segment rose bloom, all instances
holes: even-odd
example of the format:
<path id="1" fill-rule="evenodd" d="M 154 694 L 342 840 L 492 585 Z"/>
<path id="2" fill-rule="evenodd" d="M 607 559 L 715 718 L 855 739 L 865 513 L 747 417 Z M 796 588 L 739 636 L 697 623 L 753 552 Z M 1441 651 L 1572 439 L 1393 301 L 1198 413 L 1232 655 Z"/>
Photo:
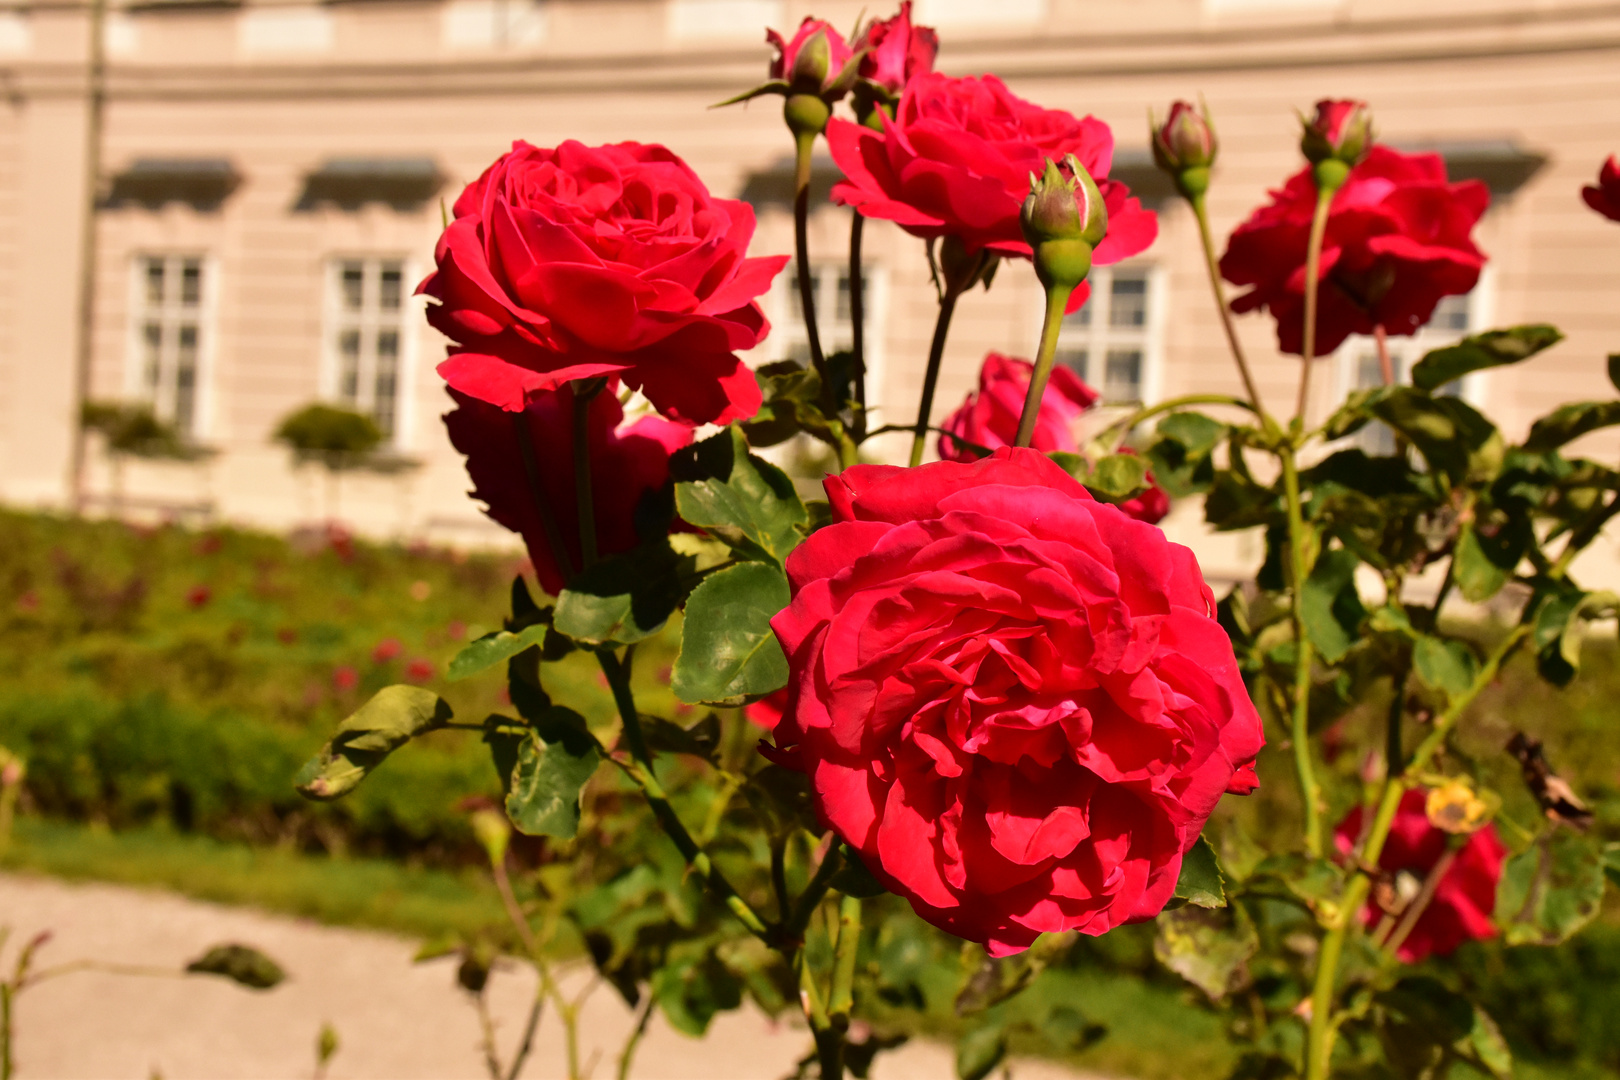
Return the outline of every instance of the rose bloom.
<path id="1" fill-rule="evenodd" d="M 774 731 L 773 760 L 808 773 L 819 817 L 859 852 L 871 872 L 931 923 L 1003 955 L 1026 948 L 1041 932 L 1075 930 L 1094 935 L 1157 914 L 1173 894 L 1182 860 L 1224 791 L 1250 792 L 1263 732 L 1192 552 L 1091 496 L 1061 468 L 1032 448 L 1003 448 L 974 463 L 939 462 L 911 469 L 859 464 L 825 480 L 834 522 L 812 534 L 786 561 L 794 599 L 771 621 L 792 668 L 784 715 Z"/>
<path id="2" fill-rule="evenodd" d="M 1030 190 L 1030 174 L 1041 175 L 1048 158 L 1058 161 L 1073 152 L 1098 184 L 1108 212 L 1108 234 L 1093 252 L 1094 265 L 1107 265 L 1146 249 L 1158 235 L 1156 214 L 1142 208 L 1124 184 L 1108 179 L 1114 141 L 1108 125 L 1090 116 L 1079 119 L 1064 111 L 1046 109 L 1014 96 L 996 76 L 957 78 L 927 72 L 912 79 L 902 95 L 893 120 L 882 118 L 883 132 L 844 120 L 831 120 L 827 133 L 831 153 L 846 179 L 833 187 L 833 199 L 869 217 L 891 220 L 913 235 L 927 239 L 955 236 L 970 255 L 986 249 L 1003 256 L 1032 258 L 1020 224 L 1020 210 Z M 1077 310 L 1090 291 L 1083 282 L 1070 299 L 1069 311 Z"/>
<path id="3" fill-rule="evenodd" d="M 1448 184 L 1443 160 L 1436 154 L 1404 154 L 1384 146 L 1374 146 L 1333 198 L 1321 255 L 1316 355 L 1327 355 L 1351 334 L 1371 334 L 1379 324 L 1391 335 L 1412 335 L 1431 318 L 1442 297 L 1465 294 L 1474 288 L 1486 259 L 1469 236 L 1490 202 L 1488 188 L 1477 180 Z M 1277 320 L 1279 345 L 1284 352 L 1302 353 L 1306 254 L 1317 194 L 1310 168 L 1301 170 L 1233 232 L 1219 268 L 1228 282 L 1253 289 L 1232 301 L 1232 310 L 1239 313 L 1266 307 Z"/>
<path id="4" fill-rule="evenodd" d="M 573 380 L 609 374 L 640 390 L 663 414 L 692 424 L 728 422 L 753 415 L 762 400 L 755 378 L 735 354 L 761 342 L 769 327 L 754 297 L 764 293 L 788 257 L 745 258 L 755 225 L 754 212 L 745 202 L 713 198 L 689 166 L 664 147 L 630 142 L 591 148 L 570 140 L 551 150 L 519 142 L 461 194 L 435 252 L 438 268 L 418 289 L 439 302 L 428 309 L 428 321 L 459 346 L 437 370 L 456 391 L 510 411 L 520 411 L 531 397 Z"/>
<path id="5" fill-rule="evenodd" d="M 970 393 L 962 406 L 943 422 L 938 448 L 941 459 L 969 462 L 985 456 L 968 443 L 991 450 L 1013 445 L 1033 369 L 1032 362 L 992 352 L 987 355 L 981 368 L 978 393 Z M 1041 402 L 1031 446 L 1038 451 L 1079 453 L 1079 444 L 1073 431 L 1081 415 L 1094 406 L 1100 396 L 1071 370 L 1060 365 L 1053 368 Z M 1170 499 L 1155 483 L 1147 491 L 1119 506 L 1130 516 L 1154 525 L 1168 513 Z"/>
<path id="6" fill-rule="evenodd" d="M 1583 188 L 1582 195 L 1587 205 L 1609 219 L 1620 222 L 1620 163 L 1615 156 L 1611 155 L 1601 168 L 1597 185 L 1588 185 Z"/>
<path id="7" fill-rule="evenodd" d="M 1396 952 L 1401 961 L 1414 964 L 1431 955 L 1447 956 L 1466 941 L 1490 938 L 1498 932 L 1492 920 L 1497 888 L 1507 851 L 1493 825 L 1487 824 L 1470 836 L 1438 884 L 1434 896 Z M 1403 796 L 1379 860 L 1379 868 L 1393 875 L 1410 875 L 1418 888 L 1448 848 L 1448 834 L 1431 823 L 1425 810 L 1426 793 L 1414 788 Z M 1348 857 L 1361 837 L 1364 809 L 1358 806 L 1335 828 L 1337 850 Z M 1370 928 L 1382 924 L 1387 914 L 1371 900 L 1362 911 L 1362 922 Z"/>
<path id="8" fill-rule="evenodd" d="M 932 71 L 938 49 L 938 34 L 932 27 L 913 26 L 911 20 L 912 0 L 903 0 L 897 15 L 885 20 L 875 20 L 867 24 L 855 45 L 867 51 L 860 64 L 859 73 L 861 77 L 881 87 L 890 94 L 899 95 L 912 78 Z"/>
<path id="9" fill-rule="evenodd" d="M 453 446 L 464 455 L 475 498 L 485 502 L 487 516 L 523 537 L 538 581 L 549 594 L 557 595 L 566 583 L 537 508 L 518 433 L 520 423 L 526 431 L 536 468 L 536 480 L 567 550 L 572 569 L 582 567 L 573 459 L 573 389 L 567 386 L 562 391 L 534 396 L 523 414 L 513 414 L 451 390 L 458 407 L 443 417 Z M 692 441 L 691 428 L 651 415 L 625 425 L 622 405 L 612 393 L 604 389 L 590 401 L 588 433 L 597 547 L 601 556 L 625 552 L 637 546 L 636 513 L 642 499 L 659 492 L 669 480 L 669 454 Z"/>

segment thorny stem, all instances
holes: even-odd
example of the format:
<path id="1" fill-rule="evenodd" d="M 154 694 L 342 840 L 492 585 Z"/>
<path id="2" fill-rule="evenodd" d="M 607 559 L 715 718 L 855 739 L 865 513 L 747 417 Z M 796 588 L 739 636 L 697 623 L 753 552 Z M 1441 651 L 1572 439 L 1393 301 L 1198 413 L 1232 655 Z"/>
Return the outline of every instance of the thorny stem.
<path id="1" fill-rule="evenodd" d="M 787 883 L 785 865 L 787 836 L 772 837 L 771 846 L 771 879 L 778 906 L 778 921 L 785 924 L 790 920 L 792 909 L 792 904 Z"/>
<path id="2" fill-rule="evenodd" d="M 834 1029 L 818 990 L 806 954 L 801 950 L 799 962 L 801 1004 L 809 1022 L 816 1047 L 822 1080 L 840 1080 L 843 1076 L 843 1039 L 841 1033 Z"/>
<path id="3" fill-rule="evenodd" d="M 1454 698 L 1400 772 L 1391 767 L 1375 817 L 1358 861 L 1362 867 L 1376 867 L 1410 778 L 1425 769 L 1469 705 L 1494 680 L 1503 662 L 1530 632 L 1531 611 L 1527 608 L 1519 624 L 1493 649 L 1466 692 Z M 1307 1047 L 1307 1080 L 1327 1080 L 1336 1026 L 1332 1015 L 1338 964 L 1349 927 L 1358 919 L 1371 887 L 1371 878 L 1365 869 L 1358 870 L 1347 886 L 1336 917 L 1322 943 L 1312 996 L 1312 1010 Z"/>
<path id="4" fill-rule="evenodd" d="M 860 898 L 846 895 L 840 899 L 836 951 L 832 987 L 828 1005 L 829 1020 L 840 1032 L 847 1030 L 853 1006 L 853 982 L 861 928 L 862 911 Z"/>
<path id="5" fill-rule="evenodd" d="M 1303 519 L 1297 465 L 1294 448 L 1286 447 L 1279 452 L 1283 472 L 1290 551 L 1289 560 L 1290 588 L 1292 593 L 1291 616 L 1295 637 L 1295 665 L 1292 709 L 1291 738 L 1305 813 L 1305 843 L 1307 852 L 1318 859 L 1322 854 L 1320 788 L 1315 776 L 1309 740 L 1309 697 L 1314 650 L 1305 626 L 1301 601 L 1303 586 L 1309 571 L 1306 561 L 1305 525 Z"/>
<path id="6" fill-rule="evenodd" d="M 593 400 L 606 384 L 604 379 L 577 380 L 573 385 L 572 438 L 576 496 L 583 568 L 589 568 L 597 561 L 597 544 L 589 443 L 589 411 Z"/>
<path id="7" fill-rule="evenodd" d="M 1198 224 L 1208 275 L 1224 331 L 1247 394 L 1256 411 L 1263 411 L 1263 404 L 1239 340 L 1227 302 L 1209 225 L 1204 196 L 1199 194 L 1188 199 Z"/>
<path id="8" fill-rule="evenodd" d="M 951 319 L 962 288 L 956 282 L 946 279 L 939 301 L 939 310 L 931 343 L 914 434 L 909 463 L 913 467 L 920 465 L 923 457 L 932 406 L 945 344 Z"/>
<path id="9" fill-rule="evenodd" d="M 739 894 L 705 851 L 700 847 L 680 820 L 656 777 L 629 683 L 628 653 L 625 664 L 609 649 L 596 652 L 599 662 L 612 690 L 633 761 L 618 763 L 642 791 L 660 824 L 689 864 L 707 883 L 745 927 L 768 944 L 775 945 L 775 935 Z"/>
<path id="10" fill-rule="evenodd" d="M 828 890 L 831 879 L 842 865 L 842 853 L 835 843 L 828 850 L 817 870 L 794 906 L 791 918 L 783 930 L 794 941 L 802 938 L 816 909 Z"/>
<path id="11" fill-rule="evenodd" d="M 1039 346 L 1017 431 L 1015 445 L 1019 447 L 1030 447 L 1039 415 L 1042 398 L 1054 363 L 1057 343 L 1068 295 L 1073 290 L 1049 285 L 1046 290 L 1046 304 Z"/>
<path id="12" fill-rule="evenodd" d="M 864 440 L 867 426 L 867 397 L 865 349 L 864 283 L 862 261 L 862 248 L 864 217 L 855 210 L 851 225 L 849 263 L 849 281 L 854 383 L 856 407 L 852 422 L 856 444 Z"/>
<path id="13" fill-rule="evenodd" d="M 514 415 L 513 422 L 535 512 L 540 520 L 557 567 L 564 580 L 572 578 L 574 572 L 571 558 L 557 522 L 551 511 L 551 504 L 541 486 L 535 453 L 529 413 L 525 411 Z"/>
<path id="14" fill-rule="evenodd" d="M 1300 425 L 1304 425 L 1309 396 L 1309 385 L 1315 353 L 1315 343 L 1318 303 L 1320 257 L 1330 207 L 1336 188 L 1321 186 L 1318 191 L 1318 198 L 1310 232 L 1307 253 L 1304 306 L 1304 320 L 1302 350 L 1302 371 L 1296 408 L 1296 420 Z"/>
<path id="15" fill-rule="evenodd" d="M 796 140 L 795 203 L 795 240 L 799 296 L 812 366 L 821 379 L 824 401 L 830 400 L 831 388 L 819 334 L 815 309 L 814 284 L 811 274 L 807 238 L 808 204 L 812 155 L 816 135 L 812 132 L 798 135 Z"/>
<path id="16" fill-rule="evenodd" d="M 648 1025 L 655 1000 L 649 989 L 638 1010 L 636 1023 L 619 1056 L 616 1076 L 618 1080 L 628 1080 L 630 1073 L 630 1067 L 636 1051 Z"/>

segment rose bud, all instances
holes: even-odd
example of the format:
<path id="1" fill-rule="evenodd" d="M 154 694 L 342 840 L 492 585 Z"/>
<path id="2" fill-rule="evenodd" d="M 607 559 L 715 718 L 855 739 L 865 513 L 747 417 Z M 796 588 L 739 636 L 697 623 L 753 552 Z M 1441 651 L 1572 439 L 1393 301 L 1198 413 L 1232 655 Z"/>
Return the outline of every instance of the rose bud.
<path id="1" fill-rule="evenodd" d="M 859 66 L 859 76 L 852 90 L 852 104 L 858 120 L 879 133 L 883 130 L 879 109 L 891 119 L 901 94 L 912 78 L 932 71 L 938 49 L 938 34 L 933 28 L 911 26 L 911 0 L 904 0 L 897 15 L 887 20 L 874 20 L 863 29 L 853 45 L 858 53 L 863 53 Z"/>
<path id="2" fill-rule="evenodd" d="M 1360 101 L 1323 99 L 1317 103 L 1315 118 L 1300 117 L 1303 127 L 1300 150 L 1315 167 L 1318 186 L 1336 189 L 1342 184 L 1349 170 L 1365 158 L 1374 141 L 1371 113 L 1366 104 Z"/>
<path id="3" fill-rule="evenodd" d="M 828 22 L 807 17 L 791 40 L 786 42 L 773 28 L 766 31 L 766 41 L 777 51 L 770 65 L 768 82 L 720 103 L 727 105 L 749 100 L 758 96 L 776 94 L 787 98 L 783 114 L 795 136 L 815 135 L 824 130 L 831 115 L 831 106 L 846 96 L 857 77 L 862 54 L 852 51 L 838 32 Z"/>
<path id="4" fill-rule="evenodd" d="M 1620 222 L 1620 161 L 1612 154 L 1602 166 L 1597 186 L 1590 185 L 1583 188 L 1582 194 L 1587 205 L 1609 219 Z"/>
<path id="5" fill-rule="evenodd" d="M 1031 174 L 1031 190 L 1023 205 L 1020 218 L 1025 238 L 1033 250 L 1037 275 L 1045 287 L 1067 286 L 1072 289 L 1085 279 L 1089 272 L 1094 248 L 1107 234 L 1108 216 L 1102 195 L 1089 173 L 1072 153 L 1063 158 L 1067 175 L 1048 157 L 1044 175 L 1038 178 Z"/>
<path id="6" fill-rule="evenodd" d="M 1153 154 L 1158 167 L 1172 177 L 1183 196 L 1190 199 L 1202 196 L 1207 189 L 1210 167 L 1214 163 L 1218 150 L 1218 143 L 1206 107 L 1201 114 L 1189 103 L 1178 100 L 1172 104 L 1169 114 L 1162 124 L 1158 123 L 1150 110 L 1150 135 Z"/>

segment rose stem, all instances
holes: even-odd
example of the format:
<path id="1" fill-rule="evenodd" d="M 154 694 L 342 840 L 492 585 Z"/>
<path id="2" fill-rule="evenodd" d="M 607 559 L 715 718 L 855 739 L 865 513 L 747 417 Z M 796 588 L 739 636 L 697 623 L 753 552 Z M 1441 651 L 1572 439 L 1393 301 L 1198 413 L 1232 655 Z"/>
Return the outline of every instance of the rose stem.
<path id="1" fill-rule="evenodd" d="M 549 502 L 541 487 L 533 443 L 533 435 L 528 412 L 527 408 L 513 415 L 514 427 L 535 511 L 540 520 L 559 573 L 565 581 L 573 576 L 572 561 Z"/>
<path id="2" fill-rule="evenodd" d="M 630 763 L 618 762 L 642 791 L 660 824 L 684 857 L 746 928 L 774 948 L 778 945 L 777 937 L 739 894 L 720 870 L 694 840 L 672 807 L 655 774 L 630 685 L 631 651 L 627 652 L 623 663 L 611 649 L 597 650 L 597 658 L 611 689 L 620 714 L 625 740 L 633 759 Z"/>
<path id="3" fill-rule="evenodd" d="M 1527 604 L 1519 625 L 1496 646 L 1483 664 L 1469 688 L 1453 700 L 1400 772 L 1391 769 L 1370 831 L 1357 863 L 1362 867 L 1376 866 L 1410 778 L 1422 771 L 1447 738 L 1464 711 L 1493 680 L 1505 659 L 1529 635 L 1532 610 Z M 1322 944 L 1312 995 L 1312 1008 L 1307 1047 L 1307 1080 L 1327 1080 L 1335 1027 L 1331 1016 L 1338 963 L 1349 927 L 1357 918 L 1370 890 L 1371 880 L 1366 870 L 1358 870 L 1347 886 L 1336 916 Z"/>
<path id="4" fill-rule="evenodd" d="M 1382 381 L 1384 386 L 1394 386 L 1395 380 L 1392 360 L 1388 346 L 1387 335 L 1384 325 L 1380 322 L 1374 326 L 1374 333 L 1380 365 Z"/>
<path id="5" fill-rule="evenodd" d="M 1452 847 L 1445 851 L 1426 877 L 1418 894 L 1408 906 L 1392 933 L 1381 946 L 1389 956 L 1393 957 L 1413 930 L 1418 920 L 1433 900 L 1439 885 L 1459 855 L 1460 848 Z"/>
<path id="6" fill-rule="evenodd" d="M 840 1080 L 844 1075 L 842 1037 L 833 1028 L 815 982 L 807 956 L 801 950 L 799 957 L 800 994 L 802 1007 L 811 1027 L 820 1067 L 820 1077 L 824 1080 Z"/>
<path id="7" fill-rule="evenodd" d="M 589 451 L 589 412 L 593 399 L 605 387 L 605 380 L 597 378 L 577 381 L 571 384 L 573 391 L 572 428 L 573 462 L 583 568 L 589 568 L 597 561 L 597 545 Z"/>
<path id="8" fill-rule="evenodd" d="M 812 365 L 822 381 L 823 401 L 830 401 L 831 391 L 816 320 L 814 289 L 809 260 L 807 234 L 808 204 L 812 156 L 815 133 L 800 133 L 796 138 L 795 244 L 799 295 Z"/>
<path id="9" fill-rule="evenodd" d="M 1204 194 L 1200 193 L 1188 199 L 1198 224 L 1208 276 L 1226 337 L 1246 391 L 1257 412 L 1263 410 L 1263 405 L 1238 337 L 1225 295 L 1208 220 Z"/>
<path id="10" fill-rule="evenodd" d="M 1317 204 L 1314 213 L 1308 242 L 1305 287 L 1302 353 L 1303 364 L 1296 411 L 1296 423 L 1304 425 L 1312 366 L 1314 361 L 1318 300 L 1320 258 L 1330 206 L 1337 187 L 1319 184 Z"/>
<path id="11" fill-rule="evenodd" d="M 920 465 L 923 457 L 931 410 L 948 329 L 962 286 L 947 275 L 939 301 L 939 311 L 930 348 L 909 462 L 912 467 Z"/>
<path id="12" fill-rule="evenodd" d="M 860 898 L 846 895 L 840 898 L 838 923 L 839 929 L 835 955 L 835 963 L 832 988 L 828 1005 L 829 1019 L 837 1031 L 847 1030 L 853 1005 L 853 983 L 861 926 L 862 912 Z"/>
<path id="13" fill-rule="evenodd" d="M 856 407 L 852 422 L 856 444 L 866 437 L 867 422 L 866 408 L 867 402 L 864 311 L 864 286 L 862 260 L 862 244 L 865 218 L 855 210 L 851 224 L 849 266 L 850 309 L 852 322 L 852 342 L 854 385 Z"/>
<path id="14" fill-rule="evenodd" d="M 1017 447 L 1030 447 L 1042 399 L 1054 362 L 1057 343 L 1066 304 L 1072 289 L 1058 285 L 1046 287 L 1046 306 L 1038 351 L 1022 411 L 1015 441 Z"/>
<path id="15" fill-rule="evenodd" d="M 1292 710 L 1291 739 L 1305 813 L 1304 839 L 1307 852 L 1313 857 L 1321 858 L 1320 788 L 1315 777 L 1310 745 L 1308 715 L 1313 649 L 1304 621 L 1300 600 L 1308 572 L 1305 553 L 1305 525 L 1303 521 L 1298 473 L 1294 446 L 1284 444 L 1278 451 L 1283 473 L 1290 551 L 1289 556 L 1290 586 L 1292 595 L 1291 612 L 1296 648 Z"/>

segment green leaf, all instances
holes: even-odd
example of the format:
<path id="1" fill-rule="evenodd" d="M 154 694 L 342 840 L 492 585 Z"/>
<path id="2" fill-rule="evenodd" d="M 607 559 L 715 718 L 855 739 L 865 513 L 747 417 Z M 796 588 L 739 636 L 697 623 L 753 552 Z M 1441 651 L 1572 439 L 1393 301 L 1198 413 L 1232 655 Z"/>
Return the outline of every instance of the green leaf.
<path id="1" fill-rule="evenodd" d="M 542 623 L 531 625 L 516 633 L 500 630 L 480 637 L 463 648 L 450 662 L 447 672 L 448 681 L 459 681 L 481 672 L 516 655 L 529 647 L 543 643 L 549 627 Z"/>
<path id="2" fill-rule="evenodd" d="M 1488 419 L 1460 399 L 1447 396 L 1434 396 L 1413 387 L 1397 386 L 1382 389 L 1369 403 L 1370 412 L 1414 444 L 1434 472 L 1443 473 L 1454 486 L 1469 481 L 1489 481 L 1501 471 L 1505 453 L 1505 445 L 1499 431 Z"/>
<path id="3" fill-rule="evenodd" d="M 1211 910 L 1189 905 L 1161 913 L 1157 920 L 1154 947 L 1155 956 L 1165 966 L 1202 990 L 1215 1002 L 1249 983 L 1248 962 L 1258 949 L 1259 940 L 1254 927 L 1240 907 Z"/>
<path id="4" fill-rule="evenodd" d="M 1501 567 L 1491 560 L 1481 545 L 1472 522 L 1461 528 L 1453 555 L 1453 577 L 1463 597 L 1471 603 L 1480 603 L 1495 595 L 1506 583 L 1511 571 Z"/>
<path id="5" fill-rule="evenodd" d="M 957 1039 L 955 1066 L 958 1080 L 980 1080 L 989 1075 L 1004 1058 L 1007 1051 L 1006 1033 L 1003 1023 L 998 1020 L 969 1029 Z"/>
<path id="6" fill-rule="evenodd" d="M 1421 682 L 1432 689 L 1439 690 L 1454 698 L 1465 694 L 1472 685 L 1478 668 L 1477 660 L 1471 648 L 1464 641 L 1437 638 L 1429 635 L 1418 635 L 1413 646 L 1413 669 Z"/>
<path id="7" fill-rule="evenodd" d="M 728 544 L 740 557 L 781 562 L 804 537 L 809 517 L 789 477 L 781 469 L 749 453 L 743 433 L 734 426 L 676 453 L 671 459 L 671 474 L 676 480 L 676 509 L 680 517 Z"/>
<path id="8" fill-rule="evenodd" d="M 691 565 L 690 557 L 679 556 L 664 539 L 626 553 L 605 558 L 574 577 L 560 595 L 553 615 L 556 630 L 585 645 L 626 645 L 644 639 L 660 630 L 681 601 L 682 572 Z"/>
<path id="9" fill-rule="evenodd" d="M 1124 502 L 1139 494 L 1148 487 L 1147 476 L 1149 464 L 1146 458 L 1136 454 L 1118 453 L 1104 456 L 1095 463 L 1084 483 L 1098 499 L 1113 503 Z"/>
<path id="10" fill-rule="evenodd" d="M 1207 491 L 1214 481 L 1215 473 L 1212 456 L 1214 450 L 1230 429 L 1227 425 L 1196 412 L 1179 412 L 1166 417 L 1157 427 L 1158 440 L 1145 452 L 1152 465 L 1156 482 L 1174 499 Z"/>
<path id="11" fill-rule="evenodd" d="M 1608 614 L 1620 601 L 1620 597 L 1609 591 L 1587 593 L 1565 583 L 1547 596 L 1538 610 L 1531 638 L 1538 651 L 1538 670 L 1543 678 L 1557 686 L 1567 685 L 1574 677 L 1579 668 L 1583 631 L 1582 620 Z"/>
<path id="12" fill-rule="evenodd" d="M 1557 449 L 1585 434 L 1620 423 L 1620 402 L 1584 402 L 1568 404 L 1535 421 L 1524 444 L 1525 450 L 1538 451 Z"/>
<path id="13" fill-rule="evenodd" d="M 1474 371 L 1518 363 L 1561 341 L 1564 335 L 1554 327 L 1546 324 L 1530 324 L 1507 329 L 1490 331 L 1465 338 L 1454 345 L 1429 352 L 1412 367 L 1411 384 L 1422 389 L 1433 391 Z"/>
<path id="14" fill-rule="evenodd" d="M 185 970 L 190 973 L 218 975 L 249 988 L 263 990 L 272 988 L 284 980 L 285 972 L 276 962 L 258 949 L 240 944 L 225 944 L 212 947 L 202 956 L 186 965 Z"/>
<path id="15" fill-rule="evenodd" d="M 585 731 L 583 718 L 566 708 L 554 707 L 537 732 L 521 743 L 512 773 L 505 809 L 515 828 L 527 835 L 545 835 L 568 841 L 576 835 L 580 814 L 580 794 L 585 784 L 592 778 L 601 760 L 596 741 Z"/>
<path id="16" fill-rule="evenodd" d="M 737 1008 L 741 1003 L 741 981 L 717 958 L 711 955 L 699 959 L 677 960 L 667 964 L 654 973 L 650 982 L 650 989 L 672 1027 L 686 1035 L 703 1037 L 714 1015 L 723 1010 Z"/>
<path id="17" fill-rule="evenodd" d="M 705 579 L 688 598 L 682 629 L 681 650 L 673 666 L 672 689 L 680 701 L 732 706 L 779 689 L 788 682 L 787 658 L 770 626 L 770 619 L 790 603 L 789 583 L 779 566 L 749 561 L 717 572 Z"/>
<path id="18" fill-rule="evenodd" d="M 1174 895 L 1175 900 L 1205 908 L 1221 908 L 1228 905 L 1224 889 L 1225 879 L 1220 869 L 1215 851 L 1206 838 L 1200 836 L 1192 847 L 1184 856 Z"/>
<path id="19" fill-rule="evenodd" d="M 1473 1005 L 1474 1022 L 1468 1035 L 1461 1041 L 1458 1048 L 1468 1052 L 1498 1080 L 1513 1080 L 1513 1065 L 1511 1051 L 1497 1024 L 1482 1008 Z"/>
<path id="20" fill-rule="evenodd" d="M 341 724 L 331 740 L 301 768 L 295 779 L 296 789 L 305 797 L 322 801 L 336 799 L 352 790 L 394 750 L 416 736 L 443 726 L 454 716 L 449 705 L 431 691 L 416 686 L 394 685 L 382 689 Z"/>
<path id="21" fill-rule="evenodd" d="M 1519 854 L 1508 858 L 1498 885 L 1495 916 L 1509 945 L 1557 945 L 1567 940 L 1600 914 L 1605 884 L 1605 854 L 1596 842 L 1562 827 Z"/>
<path id="22" fill-rule="evenodd" d="M 1307 635 L 1325 662 L 1332 664 L 1343 658 L 1359 637 L 1359 627 L 1367 612 L 1356 590 L 1354 576 L 1360 560 L 1350 551 L 1340 548 L 1321 553 L 1302 587 L 1300 611 Z"/>
<path id="23" fill-rule="evenodd" d="M 870 872 L 854 850 L 846 846 L 843 850 L 843 865 L 830 879 L 831 887 L 846 895 L 862 899 L 866 899 L 882 895 L 888 891 Z"/>
<path id="24" fill-rule="evenodd" d="M 720 723 L 717 714 L 710 712 L 689 728 L 684 728 L 669 720 L 659 717 L 642 715 L 640 719 L 646 744 L 651 750 L 687 754 L 713 761 L 720 737 Z"/>

